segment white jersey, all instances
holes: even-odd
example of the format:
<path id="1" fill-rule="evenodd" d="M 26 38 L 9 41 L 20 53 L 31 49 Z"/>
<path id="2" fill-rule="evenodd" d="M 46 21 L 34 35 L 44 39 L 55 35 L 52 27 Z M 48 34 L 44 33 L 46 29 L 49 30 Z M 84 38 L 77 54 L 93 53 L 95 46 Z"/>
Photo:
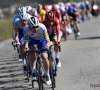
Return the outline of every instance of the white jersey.
<path id="1" fill-rule="evenodd" d="M 46 38 L 44 39 L 49 40 L 49 36 L 47 32 L 47 30 L 44 24 L 40 23 L 39 25 L 38 32 L 37 33 L 33 33 L 30 29 L 29 25 L 25 26 L 24 31 L 24 40 L 27 41 L 28 41 L 28 37 L 29 37 L 35 40 L 40 40 L 42 38 Z"/>

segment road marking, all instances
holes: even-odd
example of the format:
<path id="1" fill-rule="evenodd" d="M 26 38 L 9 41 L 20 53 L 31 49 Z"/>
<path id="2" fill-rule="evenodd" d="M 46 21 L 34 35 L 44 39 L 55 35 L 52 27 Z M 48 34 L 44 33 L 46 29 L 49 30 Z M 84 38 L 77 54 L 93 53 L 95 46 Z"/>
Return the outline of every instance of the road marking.
<path id="1" fill-rule="evenodd" d="M 3 44 L 1 44 L 0 47 L 1 48 L 5 45 Z"/>

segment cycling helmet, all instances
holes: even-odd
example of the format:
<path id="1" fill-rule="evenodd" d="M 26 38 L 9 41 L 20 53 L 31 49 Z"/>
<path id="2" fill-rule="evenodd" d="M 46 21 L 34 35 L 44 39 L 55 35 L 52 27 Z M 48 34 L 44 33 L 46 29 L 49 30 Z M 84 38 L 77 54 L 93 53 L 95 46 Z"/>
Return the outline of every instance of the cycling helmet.
<path id="1" fill-rule="evenodd" d="M 25 6 L 27 12 L 33 8 L 30 6 Z"/>
<path id="2" fill-rule="evenodd" d="M 21 7 L 18 14 L 20 19 L 23 20 L 27 20 L 27 16 L 26 9 L 25 7 Z"/>
<path id="3" fill-rule="evenodd" d="M 46 14 L 46 20 L 52 21 L 53 19 L 54 21 L 55 16 L 53 12 L 52 11 L 48 11 Z"/>
<path id="4" fill-rule="evenodd" d="M 16 14 L 20 14 L 19 13 L 22 9 L 24 7 L 18 7 L 16 11 Z"/>
<path id="5" fill-rule="evenodd" d="M 29 26 L 31 27 L 35 27 L 39 26 L 39 19 L 36 17 L 34 16 L 30 18 L 28 22 Z"/>
<path id="6" fill-rule="evenodd" d="M 28 13 L 33 16 L 34 14 L 36 17 L 37 13 L 37 10 L 34 8 L 31 9 L 31 11 L 30 9 Z"/>

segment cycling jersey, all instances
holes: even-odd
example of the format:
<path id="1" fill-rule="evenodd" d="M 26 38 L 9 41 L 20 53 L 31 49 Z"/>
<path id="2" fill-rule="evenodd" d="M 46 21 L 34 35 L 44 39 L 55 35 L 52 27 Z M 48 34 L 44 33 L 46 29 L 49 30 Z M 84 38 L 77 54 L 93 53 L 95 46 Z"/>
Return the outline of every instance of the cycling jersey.
<path id="1" fill-rule="evenodd" d="M 43 19 L 45 17 L 46 13 L 46 11 L 42 9 L 39 13 L 39 14 L 42 18 Z"/>
<path id="2" fill-rule="evenodd" d="M 44 26 L 41 22 L 39 25 L 39 29 L 37 33 L 33 33 L 30 29 L 29 25 L 25 26 L 24 31 L 24 40 L 27 41 L 28 41 L 28 37 L 29 37 L 34 40 L 41 40 L 41 38 L 43 38 L 48 41 L 49 39 L 49 38 L 46 27 L 45 28 L 45 24 Z"/>
<path id="3" fill-rule="evenodd" d="M 60 10 L 56 8 L 54 11 L 53 9 L 50 11 L 53 11 L 55 15 L 59 20 L 61 16 L 61 14 Z"/>
<path id="4" fill-rule="evenodd" d="M 79 8 L 83 10 L 86 8 L 86 5 L 84 1 L 83 0 L 80 4 Z"/>
<path id="5" fill-rule="evenodd" d="M 55 17 L 53 22 L 53 26 L 48 25 L 47 21 L 45 20 L 40 23 L 43 23 L 45 25 L 48 31 L 49 35 L 53 33 L 59 32 L 60 30 L 60 24 L 58 18 Z"/>
<path id="6" fill-rule="evenodd" d="M 18 15 L 17 13 L 15 16 L 14 14 L 13 21 L 13 22 L 20 17 Z"/>
<path id="7" fill-rule="evenodd" d="M 73 13 L 78 11 L 77 10 L 73 5 L 70 5 L 66 11 L 67 15 L 68 14 L 72 13 L 70 12 L 73 11 Z"/>

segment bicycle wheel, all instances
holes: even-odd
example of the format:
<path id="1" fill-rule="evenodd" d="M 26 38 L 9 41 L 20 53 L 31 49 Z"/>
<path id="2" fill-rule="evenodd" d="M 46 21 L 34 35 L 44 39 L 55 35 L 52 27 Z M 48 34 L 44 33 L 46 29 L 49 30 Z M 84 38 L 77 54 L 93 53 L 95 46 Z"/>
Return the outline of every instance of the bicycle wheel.
<path id="1" fill-rule="evenodd" d="M 44 90 L 43 86 L 42 75 L 42 68 L 40 63 L 39 61 L 38 63 L 39 59 L 36 64 L 37 74 L 38 78 L 37 83 L 38 81 L 39 90 Z"/>
<path id="2" fill-rule="evenodd" d="M 55 78 L 54 71 L 54 67 L 51 56 L 49 59 L 50 63 L 50 76 L 52 83 L 52 90 L 54 90 L 55 86 Z"/>
<path id="3" fill-rule="evenodd" d="M 26 59 L 26 63 L 27 67 L 26 65 L 27 75 L 26 73 L 27 77 L 27 79 L 29 83 L 29 79 L 31 74 L 31 72 L 29 60 L 29 54 L 26 54 L 25 59 Z"/>
<path id="4" fill-rule="evenodd" d="M 75 38 L 77 41 L 78 37 L 78 36 L 76 28 L 74 27 L 73 29 Z"/>

